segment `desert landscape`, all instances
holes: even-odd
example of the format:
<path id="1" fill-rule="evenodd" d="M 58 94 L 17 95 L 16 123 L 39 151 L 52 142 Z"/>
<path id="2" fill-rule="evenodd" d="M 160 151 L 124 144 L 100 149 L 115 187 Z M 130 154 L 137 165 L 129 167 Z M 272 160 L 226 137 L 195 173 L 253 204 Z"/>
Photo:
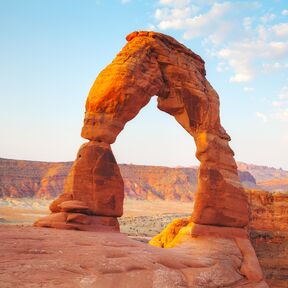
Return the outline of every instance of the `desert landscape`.
<path id="1" fill-rule="evenodd" d="M 269 284 L 273 287 L 285 287 L 288 275 L 288 264 L 286 256 L 288 252 L 288 234 L 287 230 L 288 192 L 272 192 L 256 190 L 247 191 L 252 205 L 252 209 L 250 232 L 250 236 L 258 257 L 266 279 Z M 184 202 L 180 200 L 176 201 L 155 199 L 149 200 L 141 198 L 137 199 L 125 194 L 124 207 L 124 214 L 119 220 L 121 232 L 127 234 L 130 238 L 146 244 L 156 235 L 162 231 L 165 227 L 175 219 L 184 218 L 188 218 L 191 214 L 193 207 L 193 201 L 188 201 Z M 8 238 L 1 238 L 3 244 L 7 241 L 11 241 L 11 236 L 20 241 L 27 237 L 26 230 L 38 219 L 49 214 L 49 205 L 52 199 L 49 191 L 45 191 L 45 195 L 49 195 L 48 199 L 37 197 L 23 197 L 21 182 L 26 183 L 32 180 L 29 172 L 24 170 L 26 176 L 22 175 L 21 181 L 19 180 L 17 188 L 14 192 L 18 191 L 19 193 L 15 195 L 1 197 L 0 202 L 0 219 L 2 226 L 0 234 Z M 41 254 L 48 253 L 41 244 L 40 246 L 25 248 L 27 252 L 37 257 L 41 258 Z M 82 287 L 87 287 L 83 283 L 87 281 L 87 286 L 97 280 L 86 276 L 85 271 L 77 267 L 79 275 L 79 281 L 82 281 Z M 57 186 L 52 184 L 56 179 L 52 177 L 50 184 L 44 187 L 52 187 L 55 194 L 60 194 L 63 188 L 64 181 Z M 20 286 L 19 282 L 6 278 L 1 279 L 10 283 L 3 286 L 4 287 Z M 133 178 L 129 182 L 127 178 L 128 188 L 137 186 L 137 192 L 141 191 L 142 187 L 135 185 Z M 3 179 L 3 173 L 4 169 L 1 165 L 0 175 L 1 183 L 9 184 L 9 181 Z M 51 280 L 42 280 L 44 284 L 53 286 L 55 279 Z M 158 173 L 159 182 L 163 181 L 166 175 Z M 49 246 L 50 251 L 56 250 L 58 245 L 56 242 L 54 247 Z M 26 286 L 31 288 L 31 280 L 27 280 Z M 76 273 L 71 271 L 67 272 L 67 277 L 71 277 L 71 273 Z M 33 238 L 42 237 L 37 232 Z M 5 245 L 1 248 L 5 255 Z M 68 287 L 74 284 L 68 283 L 62 279 L 66 283 Z M 43 273 L 47 275 L 49 272 L 44 269 Z M 34 168 L 33 179 L 37 173 Z M 15 238 L 19 231 L 23 233 Z M 267 175 L 265 177 L 271 177 L 271 172 Z M 31 163 L 27 167 L 34 167 Z M 41 179 L 37 179 L 38 183 L 41 183 Z M 29 235 L 36 232 L 30 231 L 29 234 Z M 54 190 L 58 186 L 60 190 Z M 60 274 L 64 272 L 60 269 Z M 33 281 L 40 281 L 41 275 L 38 280 Z M 14 160 L 15 165 L 18 161 Z M 156 177 L 154 181 L 158 182 Z M 33 187 L 39 187 L 34 184 Z M 8 236 L 7 233 L 13 233 Z M 10 254 L 5 257 L 11 257 Z M 13 256 L 17 258 L 17 254 Z M 61 282 L 59 274 L 59 281 Z"/>
<path id="2" fill-rule="evenodd" d="M 0 47 L 1 142 L 0 149 L 0 288 L 221 288 L 288 288 L 288 178 L 287 153 L 288 89 L 287 85 L 288 51 L 288 10 L 286 1 L 258 1 L 126 0 L 104 1 L 100 0 L 74 1 L 26 1 L 8 0 L 0 3 L 0 24 L 3 43 Z"/>

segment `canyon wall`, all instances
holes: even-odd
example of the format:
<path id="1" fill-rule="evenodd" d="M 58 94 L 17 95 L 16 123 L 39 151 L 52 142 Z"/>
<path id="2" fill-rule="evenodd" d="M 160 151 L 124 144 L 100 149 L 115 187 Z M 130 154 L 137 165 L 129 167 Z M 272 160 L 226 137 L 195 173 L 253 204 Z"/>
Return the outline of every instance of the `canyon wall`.
<path id="1" fill-rule="evenodd" d="M 250 234 L 250 238 L 253 245 L 262 268 L 267 282 L 272 288 L 286 288 L 288 281 L 288 211 L 288 192 L 284 193 L 276 192 L 272 193 L 264 191 L 254 190 L 246 190 L 247 195 L 250 208 L 250 219 L 249 224 Z"/>
<path id="2" fill-rule="evenodd" d="M 192 201 L 197 188 L 197 167 L 185 168 L 173 168 L 158 166 L 150 166 L 126 164 L 119 165 L 124 182 L 124 188 L 125 196 L 131 198 L 153 200 L 157 199 L 166 200 Z M 0 197 L 13 197 L 17 198 L 30 197 L 43 198 L 50 199 L 54 198 L 63 192 L 65 180 L 72 166 L 73 162 L 60 162 L 56 163 L 6 159 L 0 158 Z M 257 188 L 255 179 L 249 172 L 243 171 L 238 171 L 242 183 L 245 187 L 252 188 Z"/>

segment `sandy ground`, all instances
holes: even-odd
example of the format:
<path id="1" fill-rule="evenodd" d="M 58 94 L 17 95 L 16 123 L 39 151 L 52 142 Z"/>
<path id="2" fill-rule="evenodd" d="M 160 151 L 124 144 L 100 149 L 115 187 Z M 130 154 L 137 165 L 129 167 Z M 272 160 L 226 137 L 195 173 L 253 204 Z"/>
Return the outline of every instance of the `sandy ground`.
<path id="1" fill-rule="evenodd" d="M 124 203 L 124 215 L 119 220 L 121 231 L 131 236 L 138 236 L 147 237 L 147 240 L 162 231 L 165 226 L 173 220 L 171 219 L 178 218 L 189 217 L 192 211 L 193 203 L 170 201 L 152 201 L 140 200 L 126 199 Z M 41 200 L 37 201 L 29 199 L 10 199 L 7 201 L 1 199 L 0 208 L 0 224 L 12 224 L 31 225 L 36 220 L 41 217 L 48 215 L 49 211 L 48 207 L 51 200 Z"/>

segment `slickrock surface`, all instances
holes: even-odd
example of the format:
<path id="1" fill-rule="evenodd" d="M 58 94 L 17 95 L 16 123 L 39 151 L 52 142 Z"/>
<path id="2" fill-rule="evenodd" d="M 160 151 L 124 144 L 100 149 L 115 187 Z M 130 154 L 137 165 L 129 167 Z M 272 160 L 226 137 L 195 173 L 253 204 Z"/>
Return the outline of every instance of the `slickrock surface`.
<path id="1" fill-rule="evenodd" d="M 231 239 L 208 237 L 199 237 L 180 245 L 176 248 L 166 249 L 158 248 L 135 241 L 120 233 L 74 231 L 15 226 L 7 226 L 1 225 L 0 230 L 1 243 L 0 250 L 1 259 L 0 264 L 0 278 L 1 288 L 24 288 L 39 287 L 48 288 L 52 287 L 67 288 L 75 287 L 84 288 L 112 288 L 116 287 L 123 288 L 162 288 L 166 287 L 173 288 L 189 287 L 193 288 L 218 287 L 264 288 L 269 287 L 262 281 L 258 281 L 258 274 L 252 274 L 256 281 L 248 280 L 243 274 L 248 272 L 243 270 L 243 264 L 247 259 L 245 241 L 239 240 L 243 247 L 238 249 L 239 243 Z M 250 267 L 248 261 L 246 267 Z"/>

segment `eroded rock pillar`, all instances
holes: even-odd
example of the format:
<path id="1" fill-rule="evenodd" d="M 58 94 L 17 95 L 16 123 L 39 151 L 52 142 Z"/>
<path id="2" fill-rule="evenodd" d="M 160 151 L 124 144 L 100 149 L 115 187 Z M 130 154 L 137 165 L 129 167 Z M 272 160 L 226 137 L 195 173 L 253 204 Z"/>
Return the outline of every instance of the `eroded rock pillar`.
<path id="1" fill-rule="evenodd" d="M 198 173 L 198 186 L 192 218 L 193 222 L 200 224 L 236 227 L 245 227 L 248 223 L 248 206 L 246 197 L 237 173 L 237 166 L 234 159 L 234 154 L 228 143 L 229 137 L 220 137 L 217 135 L 205 132 L 201 132 L 194 137 L 197 148 L 196 156 L 201 162 Z"/>
<path id="2" fill-rule="evenodd" d="M 118 217 L 122 216 L 123 212 L 124 184 L 120 171 L 110 147 L 108 143 L 96 141 L 90 141 L 81 146 L 66 181 L 64 193 L 50 205 L 51 215 L 36 221 L 35 226 L 40 226 L 69 229 L 100 231 L 105 230 L 119 231 Z"/>

